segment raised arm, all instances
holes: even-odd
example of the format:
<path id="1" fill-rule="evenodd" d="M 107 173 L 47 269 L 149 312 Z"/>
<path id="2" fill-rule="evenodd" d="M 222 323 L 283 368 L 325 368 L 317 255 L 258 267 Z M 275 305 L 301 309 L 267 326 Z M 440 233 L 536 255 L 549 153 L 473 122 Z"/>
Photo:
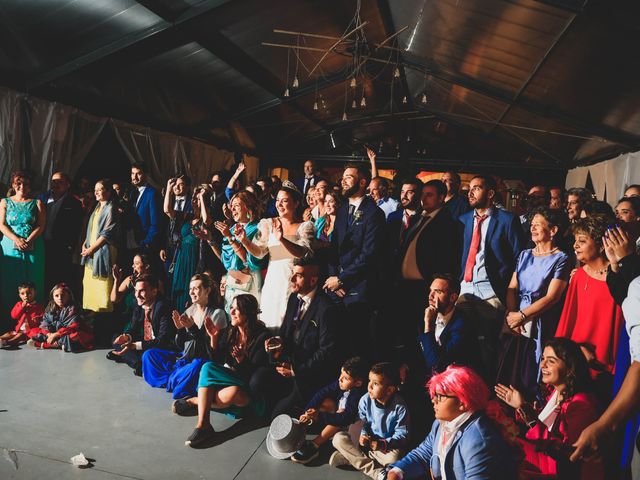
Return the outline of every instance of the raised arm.
<path id="1" fill-rule="evenodd" d="M 370 161 L 371 170 L 371 174 L 372 178 L 374 178 L 378 176 L 378 171 L 376 161 L 376 154 L 373 150 L 368 147 L 366 148 L 368 157 Z"/>
<path id="2" fill-rule="evenodd" d="M 173 187 L 176 182 L 176 178 L 171 178 L 167 181 L 167 185 L 165 190 L 164 201 L 163 209 L 165 214 L 171 219 L 175 218 L 174 201 Z"/>

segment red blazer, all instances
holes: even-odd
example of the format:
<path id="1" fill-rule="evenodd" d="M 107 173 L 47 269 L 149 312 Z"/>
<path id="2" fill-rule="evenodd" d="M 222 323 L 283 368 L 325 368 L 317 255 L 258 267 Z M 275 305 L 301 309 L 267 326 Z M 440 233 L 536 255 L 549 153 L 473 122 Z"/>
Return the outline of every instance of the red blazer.
<path id="1" fill-rule="evenodd" d="M 600 414 L 599 404 L 594 394 L 581 392 L 574 394 L 571 398 L 560 405 L 560 411 L 550 432 L 543 423 L 538 423 L 527 432 L 526 437 L 522 444 L 528 469 L 532 469 L 534 474 L 529 478 L 577 478 L 589 480 L 605 480 L 604 465 L 599 462 L 571 463 L 568 459 L 571 452 L 572 445 L 578 438 L 581 432 L 598 418 Z"/>

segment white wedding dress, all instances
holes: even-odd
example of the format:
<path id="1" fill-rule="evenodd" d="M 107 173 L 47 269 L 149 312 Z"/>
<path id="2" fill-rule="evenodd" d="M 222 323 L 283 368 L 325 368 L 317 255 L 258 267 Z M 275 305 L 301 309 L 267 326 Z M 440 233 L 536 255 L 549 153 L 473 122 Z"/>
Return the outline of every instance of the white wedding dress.
<path id="1" fill-rule="evenodd" d="M 269 254 L 269 263 L 261 294 L 261 301 L 260 305 L 261 313 L 260 318 L 269 329 L 277 330 L 282 324 L 287 305 L 288 298 L 291 292 L 290 283 L 294 258 L 277 239 L 272 228 L 272 219 L 262 219 L 258 225 L 258 230 L 252 242 L 261 248 L 262 256 Z M 313 222 L 302 222 L 298 228 L 295 236 L 284 236 L 287 240 L 305 247 L 311 252 L 311 244 L 315 236 L 315 228 Z"/>

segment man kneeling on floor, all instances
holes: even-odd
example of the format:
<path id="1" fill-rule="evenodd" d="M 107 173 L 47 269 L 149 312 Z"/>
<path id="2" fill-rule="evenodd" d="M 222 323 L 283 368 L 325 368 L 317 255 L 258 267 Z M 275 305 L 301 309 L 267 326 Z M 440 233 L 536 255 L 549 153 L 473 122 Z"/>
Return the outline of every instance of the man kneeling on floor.
<path id="1" fill-rule="evenodd" d="M 170 350 L 175 349 L 174 338 L 176 333 L 174 324 L 171 318 L 171 306 L 168 301 L 159 297 L 158 279 L 150 275 L 140 275 L 135 281 L 134 292 L 137 305 L 133 310 L 131 320 L 122 334 L 116 336 L 113 341 L 114 349 L 107 354 L 107 359 L 120 363 L 125 363 L 134 369 L 134 374 L 142 377 L 142 353 L 151 348 L 160 348 Z"/>

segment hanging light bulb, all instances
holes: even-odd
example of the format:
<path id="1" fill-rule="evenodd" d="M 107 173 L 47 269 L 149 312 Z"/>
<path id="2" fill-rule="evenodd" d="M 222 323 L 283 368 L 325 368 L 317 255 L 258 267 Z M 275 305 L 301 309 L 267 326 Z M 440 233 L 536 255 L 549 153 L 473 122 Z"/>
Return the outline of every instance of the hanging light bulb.
<path id="1" fill-rule="evenodd" d="M 285 97 L 289 97 L 290 95 L 289 88 L 287 87 L 284 92 L 283 96 Z"/>
<path id="2" fill-rule="evenodd" d="M 383 141 L 380 141 L 379 146 L 378 153 L 382 153 L 384 145 Z"/>
<path id="3" fill-rule="evenodd" d="M 295 76 L 293 80 L 292 87 L 293 88 L 298 88 L 299 86 L 299 81 L 297 76 Z"/>
<path id="4" fill-rule="evenodd" d="M 422 94 L 421 103 L 423 104 L 427 104 L 427 98 L 426 93 L 424 93 Z"/>
<path id="5" fill-rule="evenodd" d="M 400 78 L 400 72 L 398 67 L 395 67 L 394 72 L 393 74 L 394 78 Z"/>
<path id="6" fill-rule="evenodd" d="M 408 143 L 411 142 L 411 137 L 408 135 L 406 139 L 407 144 Z"/>
<path id="7" fill-rule="evenodd" d="M 342 119 L 342 121 L 346 121 L 348 120 L 346 112 L 347 111 L 343 112 Z"/>
<path id="8" fill-rule="evenodd" d="M 317 100 L 316 100 L 313 105 L 313 109 L 314 111 L 318 111 L 318 109 L 319 109 Z"/>
<path id="9" fill-rule="evenodd" d="M 350 82 L 350 87 L 355 88 L 357 84 L 356 81 L 355 77 L 353 77 Z"/>
<path id="10" fill-rule="evenodd" d="M 407 96 L 403 96 L 402 102 L 403 104 L 407 104 L 408 102 Z"/>
<path id="11" fill-rule="evenodd" d="M 367 106 L 366 102 L 366 98 L 363 96 L 360 102 L 360 106 L 364 108 Z"/>
<path id="12" fill-rule="evenodd" d="M 353 108 L 351 109 L 356 109 L 357 107 L 357 103 L 355 99 L 353 99 L 351 107 Z"/>

